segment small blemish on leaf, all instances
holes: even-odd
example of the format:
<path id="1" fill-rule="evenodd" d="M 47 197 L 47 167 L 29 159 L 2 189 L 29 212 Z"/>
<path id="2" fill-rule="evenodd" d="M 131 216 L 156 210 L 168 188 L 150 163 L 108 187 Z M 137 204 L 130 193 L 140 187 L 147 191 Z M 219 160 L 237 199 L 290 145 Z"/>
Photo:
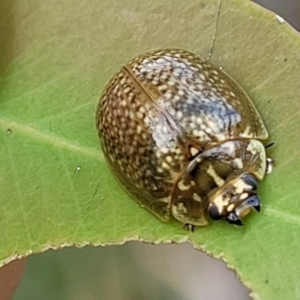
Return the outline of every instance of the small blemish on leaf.
<path id="1" fill-rule="evenodd" d="M 76 166 L 74 170 L 75 175 L 76 174 L 80 172 L 81 168 L 80 166 Z"/>
<path id="2" fill-rule="evenodd" d="M 282 17 L 278 15 L 275 15 L 275 17 L 278 22 L 278 23 L 282 24 L 285 23 L 285 19 Z"/>

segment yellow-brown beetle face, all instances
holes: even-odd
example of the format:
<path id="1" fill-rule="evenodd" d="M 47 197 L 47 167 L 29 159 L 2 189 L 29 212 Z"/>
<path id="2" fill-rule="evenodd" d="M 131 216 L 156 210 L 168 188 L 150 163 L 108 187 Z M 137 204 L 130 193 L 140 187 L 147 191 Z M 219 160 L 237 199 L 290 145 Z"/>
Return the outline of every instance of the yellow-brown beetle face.
<path id="1" fill-rule="evenodd" d="M 247 215 L 253 207 L 258 213 L 260 210 L 260 203 L 259 199 L 256 194 L 257 190 L 258 183 L 255 177 L 249 173 L 245 173 L 240 176 L 231 180 L 225 184 L 213 194 L 209 196 L 209 200 L 208 212 L 210 216 L 213 220 L 218 220 L 222 219 L 227 221 L 232 224 L 242 225 L 241 219 Z"/>
<path id="2" fill-rule="evenodd" d="M 257 195 L 258 180 L 262 179 L 267 171 L 265 148 L 263 144 L 256 140 L 230 140 L 210 148 L 200 153 L 193 158 L 186 167 L 176 183 L 172 193 L 172 215 L 181 222 L 199 226 L 207 224 L 206 211 L 213 220 L 225 220 L 232 224 L 242 225 L 241 219 L 249 213 L 252 207 L 259 212 L 260 207 Z"/>
<path id="3" fill-rule="evenodd" d="M 97 128 L 105 157 L 113 173 L 126 191 L 137 201 L 163 221 L 167 221 L 172 217 L 189 226 L 202 226 L 208 224 L 207 215 L 214 219 L 223 219 L 235 224 L 241 223 L 240 219 L 249 213 L 251 206 L 259 210 L 259 203 L 256 193 L 257 182 L 265 177 L 267 161 L 264 144 L 260 141 L 268 139 L 268 133 L 253 103 L 241 87 L 229 76 L 217 67 L 198 56 L 187 51 L 176 49 L 166 49 L 147 53 L 136 58 L 125 65 L 112 79 L 106 88 L 99 103 L 96 115 Z"/>

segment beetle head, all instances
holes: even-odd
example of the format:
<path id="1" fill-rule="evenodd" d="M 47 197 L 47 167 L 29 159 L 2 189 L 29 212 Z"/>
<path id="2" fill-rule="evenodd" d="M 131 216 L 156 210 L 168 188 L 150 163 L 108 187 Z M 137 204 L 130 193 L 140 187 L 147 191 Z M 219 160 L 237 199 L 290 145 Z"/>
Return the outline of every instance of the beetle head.
<path id="1" fill-rule="evenodd" d="M 209 195 L 209 201 L 208 212 L 210 216 L 213 220 L 218 220 L 222 219 L 232 224 L 242 225 L 241 219 L 245 216 L 250 212 L 252 208 L 259 212 L 260 210 L 259 198 L 257 197 L 256 192 L 258 184 L 256 178 L 252 175 L 248 173 L 245 173 L 241 175 L 232 179 L 226 183 L 215 192 Z"/>

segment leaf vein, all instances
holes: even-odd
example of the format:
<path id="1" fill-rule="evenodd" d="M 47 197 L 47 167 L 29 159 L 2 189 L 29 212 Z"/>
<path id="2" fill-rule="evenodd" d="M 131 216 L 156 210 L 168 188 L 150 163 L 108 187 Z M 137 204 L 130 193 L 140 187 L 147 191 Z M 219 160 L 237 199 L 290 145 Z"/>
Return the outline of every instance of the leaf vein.
<path id="1" fill-rule="evenodd" d="M 0 117 L 0 127 L 4 128 L 4 130 L 11 129 L 13 133 L 19 133 L 23 134 L 27 136 L 33 137 L 36 139 L 58 148 L 69 150 L 73 152 L 78 153 L 84 156 L 99 160 L 103 160 L 103 156 L 102 152 L 98 149 L 89 148 L 84 146 L 73 143 L 72 141 L 56 135 L 49 132 L 42 131 L 33 127 Z"/>

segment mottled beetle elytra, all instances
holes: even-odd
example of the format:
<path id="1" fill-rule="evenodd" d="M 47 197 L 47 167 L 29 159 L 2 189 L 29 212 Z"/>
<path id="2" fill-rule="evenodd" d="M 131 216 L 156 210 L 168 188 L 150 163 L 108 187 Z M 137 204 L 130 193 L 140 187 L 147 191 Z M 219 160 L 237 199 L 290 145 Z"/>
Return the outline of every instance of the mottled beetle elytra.
<path id="1" fill-rule="evenodd" d="M 272 170 L 273 161 L 266 157 L 266 147 L 263 141 L 268 139 L 268 133 L 258 112 L 248 95 L 232 78 L 219 68 L 195 54 L 180 49 L 168 49 L 149 52 L 135 58 L 126 64 L 109 82 L 99 102 L 96 115 L 96 124 L 105 157 L 112 171 L 122 186 L 133 198 L 163 221 L 168 221 L 171 216 L 185 224 L 185 228 L 193 230 L 194 226 L 202 226 L 208 224 L 208 216 L 213 220 L 225 220 L 232 224 L 241 225 L 243 218 L 253 209 L 260 211 L 260 201 L 257 195 L 258 182 L 262 180 L 267 172 Z"/>

